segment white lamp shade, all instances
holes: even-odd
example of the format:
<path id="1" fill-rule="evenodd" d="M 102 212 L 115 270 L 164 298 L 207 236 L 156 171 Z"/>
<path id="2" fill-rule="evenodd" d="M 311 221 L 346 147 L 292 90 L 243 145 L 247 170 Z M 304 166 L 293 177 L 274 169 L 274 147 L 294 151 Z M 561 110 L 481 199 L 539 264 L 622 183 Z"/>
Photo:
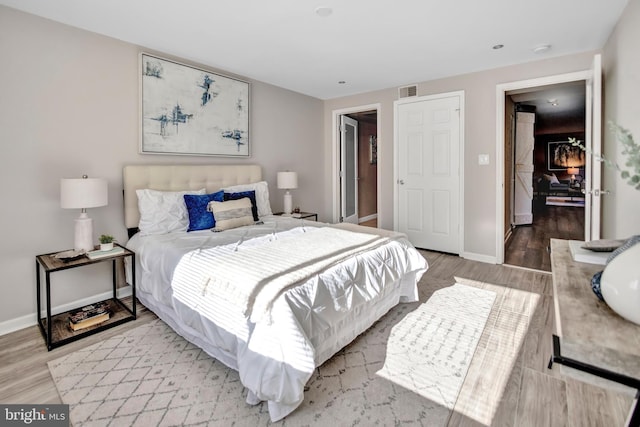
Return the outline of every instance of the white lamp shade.
<path id="1" fill-rule="evenodd" d="M 298 178 L 296 172 L 285 171 L 287 172 L 277 172 L 277 187 L 280 189 L 296 189 L 298 186 Z"/>
<path id="2" fill-rule="evenodd" d="M 60 184 L 61 196 L 60 194 L 61 207 L 67 209 L 80 209 L 104 206 L 108 204 L 108 193 L 107 180 L 98 178 L 79 178 L 77 179 L 61 179 Z"/>

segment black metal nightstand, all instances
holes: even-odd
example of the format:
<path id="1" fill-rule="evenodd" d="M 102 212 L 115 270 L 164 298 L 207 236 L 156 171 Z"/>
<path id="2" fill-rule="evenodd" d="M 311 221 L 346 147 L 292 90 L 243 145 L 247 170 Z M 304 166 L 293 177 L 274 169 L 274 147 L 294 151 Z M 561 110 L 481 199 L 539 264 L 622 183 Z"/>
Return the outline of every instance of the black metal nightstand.
<path id="1" fill-rule="evenodd" d="M 115 246 L 122 247 L 124 251 L 118 254 L 92 260 L 85 256 L 68 261 L 61 260 L 55 257 L 58 252 L 40 255 L 36 256 L 36 289 L 38 325 L 49 350 L 129 321 L 136 319 L 135 274 L 135 252 L 116 244 Z M 69 314 L 72 310 L 51 316 L 51 290 L 50 277 L 51 273 L 108 261 L 112 261 L 112 269 L 113 297 L 105 301 L 109 306 L 112 315 L 103 322 L 74 332 L 69 326 Z M 123 259 L 130 256 L 132 268 L 132 300 L 131 307 L 127 306 L 121 299 L 117 298 L 117 284 L 116 263 L 117 259 Z M 41 317 L 41 269 L 45 274 L 46 317 Z"/>

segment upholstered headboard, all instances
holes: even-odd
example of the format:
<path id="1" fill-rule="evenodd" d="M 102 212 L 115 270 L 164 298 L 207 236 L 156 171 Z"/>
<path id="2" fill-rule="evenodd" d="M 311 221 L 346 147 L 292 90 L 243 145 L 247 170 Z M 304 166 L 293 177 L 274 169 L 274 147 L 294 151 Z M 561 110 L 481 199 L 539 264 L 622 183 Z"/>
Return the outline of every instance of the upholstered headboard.
<path id="1" fill-rule="evenodd" d="M 224 187 L 240 184 L 247 184 L 262 181 L 261 169 L 260 165 L 126 165 L 123 170 L 124 202 L 125 225 L 130 230 L 137 229 L 140 218 L 136 190 L 145 188 L 164 191 L 197 190 L 205 187 L 208 192 L 214 192 Z"/>

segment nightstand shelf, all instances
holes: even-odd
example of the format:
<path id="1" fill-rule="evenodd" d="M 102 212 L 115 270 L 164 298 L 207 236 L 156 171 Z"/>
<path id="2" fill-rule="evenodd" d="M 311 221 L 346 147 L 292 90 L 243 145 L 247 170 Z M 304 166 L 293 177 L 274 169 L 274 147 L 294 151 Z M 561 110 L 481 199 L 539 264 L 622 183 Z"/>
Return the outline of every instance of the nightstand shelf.
<path id="1" fill-rule="evenodd" d="M 288 215 L 283 212 L 277 212 L 273 215 L 284 216 L 299 219 L 308 219 L 313 218 L 314 222 L 318 220 L 318 215 L 317 213 L 307 212 L 303 212 L 293 213 Z M 295 215 L 299 215 L 300 216 L 295 216 Z"/>
<path id="2" fill-rule="evenodd" d="M 54 257 L 57 252 L 36 256 L 36 291 L 38 324 L 48 349 L 51 350 L 55 348 L 132 320 L 136 320 L 135 277 L 135 253 L 123 247 L 125 252 L 119 254 L 94 260 L 84 257 L 66 262 Z M 72 310 L 52 315 L 51 310 L 51 273 L 109 261 L 112 263 L 112 298 L 105 300 L 109 305 L 111 316 L 104 322 L 73 332 L 69 326 L 69 314 Z M 130 307 L 117 297 L 117 282 L 116 263 L 118 259 L 123 259 L 130 256 L 132 267 L 132 301 Z M 46 316 L 41 318 L 42 308 L 41 270 L 45 273 Z"/>

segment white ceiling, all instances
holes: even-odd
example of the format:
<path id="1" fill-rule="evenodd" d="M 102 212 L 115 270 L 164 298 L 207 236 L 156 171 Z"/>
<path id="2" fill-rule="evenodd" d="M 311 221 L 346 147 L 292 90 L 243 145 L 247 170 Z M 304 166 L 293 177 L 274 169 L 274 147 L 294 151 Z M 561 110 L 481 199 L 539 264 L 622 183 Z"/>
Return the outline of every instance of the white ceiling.
<path id="1" fill-rule="evenodd" d="M 1 0 L 1 4 L 192 61 L 322 99 L 327 99 L 404 85 L 518 63 L 602 48 L 626 5 L 626 0 L 351 0 Z M 333 13 L 327 17 L 318 16 L 314 11 L 319 6 L 330 7 Z M 550 44 L 552 48 L 543 53 L 533 53 L 531 49 L 541 44 Z M 504 44 L 503 50 L 491 49 L 495 44 Z"/>
<path id="2" fill-rule="evenodd" d="M 528 105 L 535 106 L 537 115 L 543 119 L 549 116 L 575 116 L 584 117 L 585 113 L 586 91 L 586 82 L 582 81 L 573 82 L 546 86 L 539 88 L 533 88 L 510 92 L 509 94 L 514 102 Z"/>

